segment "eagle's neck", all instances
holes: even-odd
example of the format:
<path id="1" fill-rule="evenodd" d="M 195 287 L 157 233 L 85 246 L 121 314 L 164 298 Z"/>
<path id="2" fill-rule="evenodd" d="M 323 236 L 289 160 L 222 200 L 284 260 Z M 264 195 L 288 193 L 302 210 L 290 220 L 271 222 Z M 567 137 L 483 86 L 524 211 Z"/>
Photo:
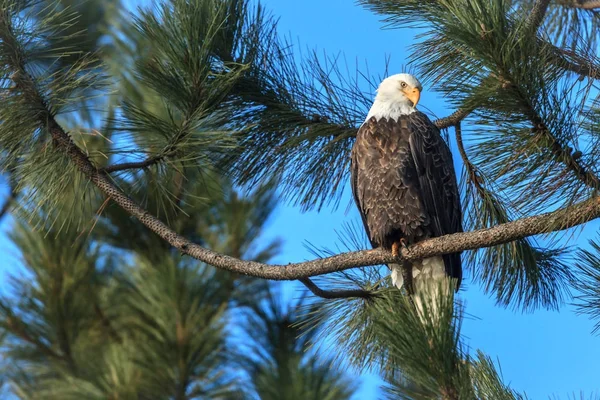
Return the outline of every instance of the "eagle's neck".
<path id="1" fill-rule="evenodd" d="M 376 98 L 367 116 L 365 121 L 368 121 L 371 117 L 375 117 L 377 121 L 383 118 L 397 120 L 400 116 L 407 115 L 414 113 L 416 110 L 408 99 L 404 101 L 392 101 Z"/>

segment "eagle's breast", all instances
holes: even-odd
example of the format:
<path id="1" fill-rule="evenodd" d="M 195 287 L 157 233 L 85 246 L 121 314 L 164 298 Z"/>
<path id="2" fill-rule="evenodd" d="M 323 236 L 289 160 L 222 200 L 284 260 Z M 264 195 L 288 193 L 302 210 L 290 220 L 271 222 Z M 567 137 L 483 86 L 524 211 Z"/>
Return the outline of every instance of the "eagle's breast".
<path id="1" fill-rule="evenodd" d="M 414 131 L 411 126 L 410 115 L 400 116 L 398 120 L 372 117 L 362 125 L 358 132 L 356 141 L 353 148 L 353 184 L 354 194 L 362 215 L 370 239 L 374 246 L 390 247 L 401 238 L 405 238 L 408 244 L 430 236 L 430 220 L 422 202 L 418 173 L 411 153 L 410 140 Z"/>

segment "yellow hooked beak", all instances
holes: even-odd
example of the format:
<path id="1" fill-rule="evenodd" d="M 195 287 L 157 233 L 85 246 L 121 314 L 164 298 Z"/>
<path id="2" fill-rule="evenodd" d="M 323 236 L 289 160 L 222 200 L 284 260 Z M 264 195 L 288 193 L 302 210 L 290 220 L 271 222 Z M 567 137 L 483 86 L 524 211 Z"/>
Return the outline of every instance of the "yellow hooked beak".
<path id="1" fill-rule="evenodd" d="M 413 103 L 413 107 L 415 107 L 419 101 L 420 97 L 420 90 L 417 88 L 407 88 L 403 90 L 403 91 L 407 98 Z"/>

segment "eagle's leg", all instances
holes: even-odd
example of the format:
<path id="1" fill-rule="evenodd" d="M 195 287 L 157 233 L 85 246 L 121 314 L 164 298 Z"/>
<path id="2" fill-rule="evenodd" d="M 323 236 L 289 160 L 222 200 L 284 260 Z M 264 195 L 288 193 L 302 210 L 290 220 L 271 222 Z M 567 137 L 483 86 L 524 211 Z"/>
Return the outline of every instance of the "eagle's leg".
<path id="1" fill-rule="evenodd" d="M 392 251 L 392 256 L 397 257 L 400 255 L 400 246 L 404 247 L 402 248 L 406 248 L 408 247 L 407 242 L 405 238 L 402 238 L 398 241 L 393 243 L 391 251 Z"/>
<path id="2" fill-rule="evenodd" d="M 391 250 L 393 258 L 394 257 L 398 257 L 399 255 L 399 242 L 393 242 Z"/>

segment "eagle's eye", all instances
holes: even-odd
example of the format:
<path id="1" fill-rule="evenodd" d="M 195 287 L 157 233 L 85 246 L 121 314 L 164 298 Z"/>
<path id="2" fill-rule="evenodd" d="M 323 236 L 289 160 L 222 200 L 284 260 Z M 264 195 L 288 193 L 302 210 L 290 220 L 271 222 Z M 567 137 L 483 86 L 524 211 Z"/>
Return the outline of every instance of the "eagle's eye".
<path id="1" fill-rule="evenodd" d="M 408 85 L 404 82 L 400 82 L 400 84 L 402 88 L 406 88 L 407 86 Z"/>

